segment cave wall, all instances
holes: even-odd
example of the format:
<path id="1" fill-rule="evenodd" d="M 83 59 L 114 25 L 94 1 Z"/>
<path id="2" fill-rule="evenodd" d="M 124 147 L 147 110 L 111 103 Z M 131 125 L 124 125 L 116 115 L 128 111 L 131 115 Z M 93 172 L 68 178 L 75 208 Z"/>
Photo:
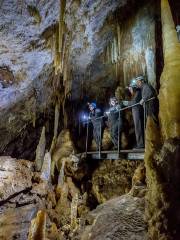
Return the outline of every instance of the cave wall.
<path id="1" fill-rule="evenodd" d="M 130 17 L 127 21 L 122 22 L 121 30 L 121 54 L 120 52 L 121 65 L 120 76 L 122 76 L 120 79 L 125 85 L 128 84 L 131 79 L 138 75 L 142 75 L 142 74 L 146 76 L 149 83 L 156 87 L 155 60 L 155 19 L 154 17 L 155 13 L 155 9 L 154 5 L 148 3 L 137 11 L 134 16 Z"/>
<path id="2" fill-rule="evenodd" d="M 171 240 L 180 238 L 180 233 L 179 229 L 180 221 L 179 215 L 180 209 L 179 202 L 180 194 L 179 189 L 180 173 L 179 159 L 180 153 L 180 120 L 179 116 L 180 86 L 179 82 L 180 64 L 180 47 L 171 10 L 169 5 L 170 1 L 166 0 L 161 0 L 162 40 L 163 38 L 164 68 L 161 75 L 160 84 L 161 85 L 158 98 L 159 98 L 159 120 L 160 124 L 157 126 L 151 118 L 148 118 L 146 130 L 146 145 L 145 160 L 148 191 L 146 199 L 147 199 L 146 215 L 148 222 L 150 239 L 155 239 Z"/>
<path id="3" fill-rule="evenodd" d="M 98 101 L 107 103 L 107 97 L 114 95 L 115 90 L 118 85 L 125 87 L 131 80 L 133 78 L 139 75 L 143 75 L 146 76 L 149 83 L 156 88 L 157 85 L 156 80 L 156 28 L 156 18 L 155 16 L 159 14 L 156 4 L 149 3 L 141 3 L 142 5 L 129 6 L 127 5 L 118 9 L 115 13 L 106 20 L 106 27 L 108 26 L 112 31 L 111 39 L 107 42 L 106 46 L 100 55 L 96 59 L 89 68 L 88 73 L 84 82 L 84 92 L 92 97 Z"/>

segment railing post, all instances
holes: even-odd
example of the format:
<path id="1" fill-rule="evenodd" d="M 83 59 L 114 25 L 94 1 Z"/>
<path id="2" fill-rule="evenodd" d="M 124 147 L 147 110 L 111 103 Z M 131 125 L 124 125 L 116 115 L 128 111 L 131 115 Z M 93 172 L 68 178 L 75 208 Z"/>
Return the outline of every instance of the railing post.
<path id="1" fill-rule="evenodd" d="M 88 146 L 88 142 L 89 128 L 89 121 L 88 119 L 87 124 L 86 137 L 86 157 L 87 155 Z"/>
<path id="2" fill-rule="evenodd" d="M 144 102 L 144 146 L 145 144 L 145 139 L 146 125 L 146 102 Z"/>
<path id="3" fill-rule="evenodd" d="M 81 120 L 79 115 L 78 122 L 78 132 L 80 138 L 81 130 Z"/>
<path id="4" fill-rule="evenodd" d="M 99 146 L 99 160 L 101 157 L 101 146 L 102 132 L 102 127 L 101 123 L 102 125 L 101 120 L 100 118 L 100 133 Z"/>
<path id="5" fill-rule="evenodd" d="M 120 136 L 120 109 L 119 111 L 118 124 L 118 158 L 120 155 L 120 139 L 121 141 Z"/>

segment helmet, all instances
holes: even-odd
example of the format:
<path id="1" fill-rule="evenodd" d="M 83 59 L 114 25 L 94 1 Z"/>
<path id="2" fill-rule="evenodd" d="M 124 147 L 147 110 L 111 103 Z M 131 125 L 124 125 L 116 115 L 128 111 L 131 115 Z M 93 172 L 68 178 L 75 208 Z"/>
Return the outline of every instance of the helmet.
<path id="1" fill-rule="evenodd" d="M 146 79 L 142 76 L 139 76 L 135 78 L 136 81 L 141 80 L 139 81 L 144 81 Z"/>
<path id="2" fill-rule="evenodd" d="M 95 102 L 92 102 L 88 105 L 94 108 L 94 110 L 97 106 Z"/>
<path id="3" fill-rule="evenodd" d="M 111 97 L 109 101 L 110 106 L 112 101 L 114 101 L 117 105 L 118 101 L 116 97 Z"/>
<path id="4" fill-rule="evenodd" d="M 132 79 L 129 85 L 129 87 L 137 87 L 137 83 L 136 79 Z"/>

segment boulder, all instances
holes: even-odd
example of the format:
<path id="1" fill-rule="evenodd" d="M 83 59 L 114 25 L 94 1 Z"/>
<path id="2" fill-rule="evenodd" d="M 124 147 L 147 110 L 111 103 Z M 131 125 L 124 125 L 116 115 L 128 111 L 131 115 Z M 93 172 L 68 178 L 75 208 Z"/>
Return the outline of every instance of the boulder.
<path id="1" fill-rule="evenodd" d="M 0 239 L 5 240 L 12 240 L 14 239 L 23 240 L 27 239 L 29 229 L 31 220 L 35 217 L 38 210 L 39 206 L 34 204 L 29 204 L 31 205 L 28 205 L 16 208 L 11 208 L 7 209 L 0 214 Z"/>
<path id="2" fill-rule="evenodd" d="M 143 240 L 147 240 L 147 234 L 146 225 L 144 221 L 144 198 L 139 198 L 133 197 L 128 194 L 108 201 L 104 204 L 100 205 L 94 210 L 88 214 L 87 220 L 89 224 L 79 238 L 79 239 L 84 240 Z"/>
<path id="3" fill-rule="evenodd" d="M 32 186 L 32 181 L 31 183 L 32 175 L 32 163 L 28 161 L 15 159 L 8 156 L 3 156 L 5 157 L 0 157 L 0 201 L 4 201 L 11 198 L 21 192 L 30 189 Z"/>

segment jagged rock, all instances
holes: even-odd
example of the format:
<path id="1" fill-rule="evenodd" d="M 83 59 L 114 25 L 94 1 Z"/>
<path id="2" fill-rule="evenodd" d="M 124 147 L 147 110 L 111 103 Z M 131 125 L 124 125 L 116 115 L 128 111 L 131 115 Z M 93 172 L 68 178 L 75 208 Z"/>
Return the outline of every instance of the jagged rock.
<path id="1" fill-rule="evenodd" d="M 19 194 L 15 197 L 11 198 L 13 199 L 8 200 L 8 201 L 7 204 L 2 205 L 5 207 L 8 207 L 9 204 L 8 203 L 14 203 L 15 205 L 15 207 L 19 207 L 32 204 L 37 204 L 37 203 L 41 205 L 43 205 L 42 200 L 40 197 L 35 194 L 31 194 L 31 192 L 27 192 L 29 193 L 23 193 Z"/>
<path id="2" fill-rule="evenodd" d="M 24 160 L 20 160 L 14 159 L 10 157 L 0 157 L 0 201 L 4 201 L 23 191 L 30 189 L 32 186 L 32 181 L 31 183 L 32 175 L 32 163 Z"/>
<path id="3" fill-rule="evenodd" d="M 71 139 L 69 130 L 65 129 L 66 130 L 62 130 L 58 137 L 55 149 L 53 154 L 52 155 L 52 160 L 56 165 L 56 166 L 60 172 L 62 161 L 60 161 L 64 158 L 68 157 L 73 153 L 75 149 L 74 150 L 74 145 Z"/>
<path id="4" fill-rule="evenodd" d="M 57 217 L 56 222 L 57 220 L 58 225 L 63 225 L 70 224 L 71 207 L 71 203 L 68 197 L 69 190 L 68 188 L 68 184 L 66 183 L 64 183 L 60 193 L 61 193 L 60 199 L 58 201 L 55 210 L 56 214 L 57 212 Z"/>
<path id="5" fill-rule="evenodd" d="M 31 205 L 16 208 L 8 209 L 2 212 L 0 212 L 0 239 L 5 240 L 12 240 L 14 239 L 23 240 L 27 239 L 29 229 L 31 220 L 35 217 L 38 210 L 39 206 L 38 204 L 29 204 Z"/>
<path id="6" fill-rule="evenodd" d="M 146 176 L 145 168 L 144 163 L 141 163 L 137 168 L 134 173 L 132 180 L 132 186 L 137 185 L 145 184 Z"/>
<path id="7" fill-rule="evenodd" d="M 136 168 L 138 163 L 136 161 L 118 160 L 114 161 L 112 160 L 105 160 L 101 162 L 100 161 L 99 165 L 92 175 L 92 191 L 96 198 L 99 203 L 102 203 L 112 198 L 122 195 L 126 193 L 131 189 L 131 185 L 133 174 Z"/>
<path id="8" fill-rule="evenodd" d="M 65 240 L 65 237 L 64 237 L 62 232 L 58 230 L 56 224 L 54 223 L 53 222 L 47 232 L 47 239 L 54 240 Z"/>
<path id="9" fill-rule="evenodd" d="M 36 194 L 42 197 L 45 197 L 47 194 L 48 186 L 46 182 L 41 182 L 38 184 L 34 184 L 32 188 L 31 193 Z"/>
<path id="10" fill-rule="evenodd" d="M 65 166 L 64 170 L 66 175 L 69 176 L 70 176 L 74 179 L 81 181 L 83 177 L 87 175 L 88 173 L 89 168 L 87 162 L 86 158 L 82 157 L 78 157 L 75 155 L 71 154 L 68 158 L 65 158 Z"/>
<path id="11" fill-rule="evenodd" d="M 143 214 L 144 216 L 144 198 L 135 198 L 128 194 L 123 196 L 113 199 L 99 206 L 94 210 L 88 214 L 87 221 L 89 222 L 89 226 L 87 226 L 82 234 L 78 239 L 85 240 L 126 240 L 133 239 L 140 240 L 144 240 L 148 239 L 147 236 L 146 223 L 145 225 Z"/>

